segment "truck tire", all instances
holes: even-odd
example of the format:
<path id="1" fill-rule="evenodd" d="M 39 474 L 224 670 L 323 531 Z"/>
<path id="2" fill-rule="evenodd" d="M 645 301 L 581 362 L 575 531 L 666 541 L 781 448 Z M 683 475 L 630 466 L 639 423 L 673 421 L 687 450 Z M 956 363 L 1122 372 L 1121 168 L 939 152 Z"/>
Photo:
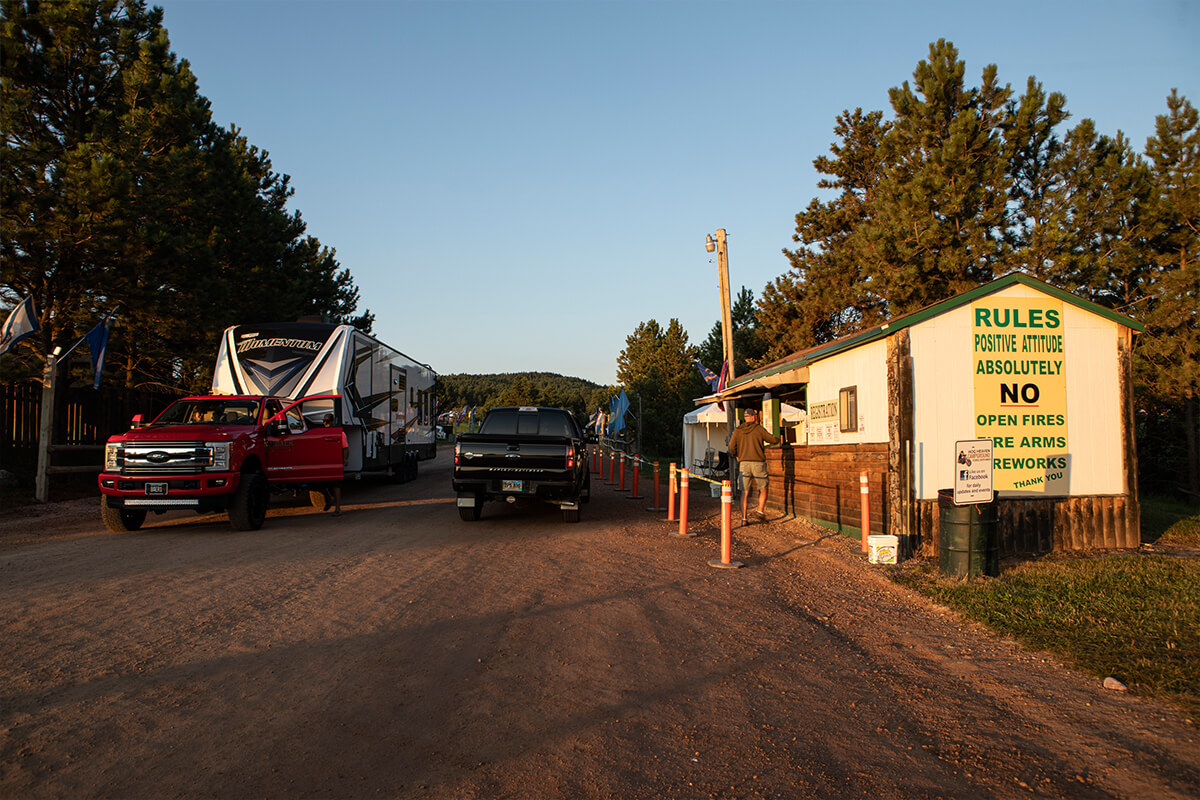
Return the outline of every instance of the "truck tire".
<path id="1" fill-rule="evenodd" d="M 584 485 L 580 495 L 580 502 L 586 503 L 590 502 L 590 495 L 591 475 L 589 471 L 585 479 Z"/>
<path id="2" fill-rule="evenodd" d="M 482 498 L 476 497 L 473 507 L 465 507 L 459 506 L 458 510 L 461 520 L 466 521 L 476 521 L 481 518 L 482 506 Z"/>
<path id="3" fill-rule="evenodd" d="M 138 530 L 143 524 L 147 514 L 146 510 L 129 510 L 109 507 L 105 497 L 101 495 L 101 515 L 106 528 L 110 531 L 119 533 Z"/>
<path id="4" fill-rule="evenodd" d="M 260 530 L 265 518 L 269 499 L 266 480 L 262 474 L 257 472 L 242 475 L 239 485 L 233 497 L 228 510 L 229 521 L 232 529 L 236 531 Z"/>

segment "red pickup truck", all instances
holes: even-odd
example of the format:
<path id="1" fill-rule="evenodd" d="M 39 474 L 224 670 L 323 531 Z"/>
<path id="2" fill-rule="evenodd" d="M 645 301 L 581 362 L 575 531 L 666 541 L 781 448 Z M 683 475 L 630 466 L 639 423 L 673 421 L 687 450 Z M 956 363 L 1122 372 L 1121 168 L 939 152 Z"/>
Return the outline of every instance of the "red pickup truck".
<path id="1" fill-rule="evenodd" d="M 156 513 L 185 508 L 202 513 L 226 511 L 233 530 L 257 530 L 264 522 L 271 489 L 294 489 L 337 482 L 343 479 L 343 433 L 338 424 L 341 397 L 323 394 L 294 401 L 276 397 L 248 396 L 192 396 L 176 401 L 146 426 L 135 416 L 132 430 L 111 437 L 106 444 L 104 469 L 99 477 L 102 521 L 114 532 L 138 530 L 151 510 Z"/>

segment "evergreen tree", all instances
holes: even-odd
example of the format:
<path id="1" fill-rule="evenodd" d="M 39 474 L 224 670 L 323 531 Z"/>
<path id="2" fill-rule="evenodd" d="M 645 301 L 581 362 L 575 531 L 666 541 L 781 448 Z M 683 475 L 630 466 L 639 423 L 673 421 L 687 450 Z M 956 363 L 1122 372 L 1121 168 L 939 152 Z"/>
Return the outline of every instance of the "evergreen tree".
<path id="1" fill-rule="evenodd" d="M 1053 284 L 1064 252 L 1069 248 L 1070 223 L 1062 167 L 1063 143 L 1055 131 L 1070 116 L 1065 109 L 1066 98 L 1058 92 L 1047 94 L 1035 77 L 1029 76 L 1025 94 L 1008 104 L 1007 121 L 1003 132 L 1010 191 L 1010 213 L 1005 233 L 1008 246 L 1009 262 L 1004 272 L 1020 270 Z"/>
<path id="2" fill-rule="evenodd" d="M 618 381 L 626 390 L 632 404 L 631 412 L 636 413 L 640 399 L 642 410 L 642 446 L 645 453 L 653 456 L 676 457 L 682 452 L 682 416 L 695 407 L 693 399 L 707 394 L 707 388 L 694 366 L 695 350 L 688 342 L 688 337 L 677 319 L 672 319 L 665 330 L 653 319 L 639 325 L 626 340 L 626 346 L 618 357 Z"/>
<path id="3" fill-rule="evenodd" d="M 836 119 L 835 132 L 840 141 L 829 146 L 833 157 L 821 156 L 812 164 L 823 176 L 817 187 L 840 192 L 830 201 L 813 200 L 805 211 L 796 215 L 796 230 L 792 239 L 801 245 L 794 251 L 784 250 L 791 269 L 765 288 L 756 310 L 760 336 L 766 345 L 761 359 L 764 363 L 819 343 L 830 341 L 880 318 L 884 310 L 883 298 L 875 291 L 865 270 L 872 257 L 862 230 L 873 214 L 877 190 L 884 168 L 881 143 L 891 127 L 879 111 L 865 113 L 860 109 L 845 111 Z"/>
<path id="4" fill-rule="evenodd" d="M 306 235 L 302 218 L 285 207 L 292 194 L 286 177 L 274 172 L 266 154 L 253 147 L 236 131 L 216 128 L 187 63 L 172 55 L 159 8 L 148 11 L 141 0 L 65 0 L 53 3 L 2 0 L 3 26 L 0 36 L 2 157 L 0 161 L 0 293 L 9 299 L 34 295 L 42 319 L 41 341 L 24 351 L 28 362 L 57 345 L 70 345 L 106 312 L 121 307 L 106 363 L 123 371 L 126 386 L 153 384 L 192 389 L 206 387 L 220 330 L 232 324 L 293 319 L 302 314 L 317 314 L 370 327 L 371 312 L 352 317 L 359 296 L 348 271 L 340 268 L 332 251 Z"/>
<path id="5" fill-rule="evenodd" d="M 742 286 L 731 307 L 731 324 L 733 335 L 735 374 L 739 376 L 760 365 L 767 348 L 765 342 L 758 329 L 754 293 Z M 697 349 L 697 359 L 718 374 L 724 361 L 722 322 L 718 320 L 710 331 L 708 337 Z"/>
<path id="6" fill-rule="evenodd" d="M 870 287 L 885 300 L 889 316 L 910 312 L 992 279 L 996 265 L 1003 262 L 1008 190 L 1003 134 L 1006 122 L 1005 108 L 1011 92 L 997 83 L 995 64 L 984 67 L 981 87 L 969 88 L 964 83 L 965 66 L 953 45 L 942 39 L 930 46 L 929 59 L 918 64 L 913 74 L 914 87 L 907 82 L 889 92 L 895 118 L 882 144 L 885 168 L 870 221 L 864 226 Z"/>
<path id="7" fill-rule="evenodd" d="M 1141 317 L 1147 327 L 1138 344 L 1139 377 L 1152 407 L 1157 405 L 1171 422 L 1166 429 L 1183 434 L 1164 437 L 1183 441 L 1186 482 L 1180 481 L 1178 473 L 1167 486 L 1181 487 L 1193 503 L 1200 504 L 1200 302 L 1200 116 L 1190 102 L 1173 91 L 1167 100 L 1168 113 L 1157 117 L 1155 135 L 1147 141 L 1146 149 L 1154 184 L 1153 215 L 1157 247 L 1153 272 L 1146 288 L 1147 301 Z"/>

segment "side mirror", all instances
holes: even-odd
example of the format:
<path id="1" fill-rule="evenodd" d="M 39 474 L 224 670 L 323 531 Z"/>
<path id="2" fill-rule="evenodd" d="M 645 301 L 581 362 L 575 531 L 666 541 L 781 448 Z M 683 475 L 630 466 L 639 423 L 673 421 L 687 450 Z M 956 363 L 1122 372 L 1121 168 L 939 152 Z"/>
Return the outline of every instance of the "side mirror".
<path id="1" fill-rule="evenodd" d="M 132 416 L 130 428 L 132 429 L 136 429 L 141 427 L 145 424 L 143 415 L 139 413 Z"/>
<path id="2" fill-rule="evenodd" d="M 272 418 L 267 424 L 268 432 L 273 435 L 284 436 L 290 433 L 286 418 L 278 417 L 280 418 Z"/>

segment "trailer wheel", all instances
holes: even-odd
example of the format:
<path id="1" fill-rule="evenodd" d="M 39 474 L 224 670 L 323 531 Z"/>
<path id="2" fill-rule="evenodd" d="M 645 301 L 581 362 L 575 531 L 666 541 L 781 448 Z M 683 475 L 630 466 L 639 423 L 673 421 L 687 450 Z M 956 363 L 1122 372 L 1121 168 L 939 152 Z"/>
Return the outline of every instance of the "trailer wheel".
<path id="1" fill-rule="evenodd" d="M 109 507 L 105 497 L 101 495 L 101 515 L 106 528 L 110 531 L 119 533 L 138 530 L 143 524 L 147 514 L 146 510 L 129 510 Z"/>
<path id="2" fill-rule="evenodd" d="M 408 454 L 407 475 L 407 480 L 412 481 L 417 479 L 418 475 L 419 458 L 416 451 L 412 451 Z"/>
<path id="3" fill-rule="evenodd" d="M 260 529 L 265 519 L 269 499 L 265 477 L 259 472 L 243 474 L 239 485 L 232 499 L 228 512 L 229 521 L 232 529 L 237 531 L 256 530 Z"/>

